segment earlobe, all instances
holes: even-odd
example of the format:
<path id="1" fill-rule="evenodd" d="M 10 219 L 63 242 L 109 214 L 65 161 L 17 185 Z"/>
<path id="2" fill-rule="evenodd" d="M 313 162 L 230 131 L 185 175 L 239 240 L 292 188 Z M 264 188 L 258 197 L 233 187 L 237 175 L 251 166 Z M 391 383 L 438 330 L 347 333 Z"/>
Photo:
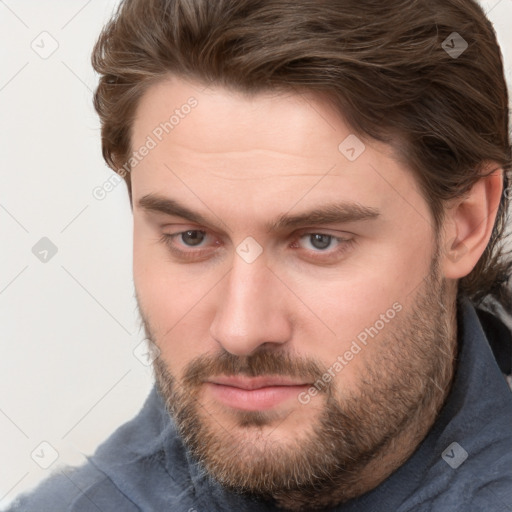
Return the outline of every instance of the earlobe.
<path id="1" fill-rule="evenodd" d="M 503 169 L 493 162 L 485 164 L 482 170 L 483 177 L 478 180 L 464 197 L 457 200 L 453 206 L 446 211 L 442 259 L 444 270 L 444 274 L 447 279 L 460 279 L 469 274 L 475 266 L 486 248 L 490 239 L 499 207 L 503 188 Z"/>

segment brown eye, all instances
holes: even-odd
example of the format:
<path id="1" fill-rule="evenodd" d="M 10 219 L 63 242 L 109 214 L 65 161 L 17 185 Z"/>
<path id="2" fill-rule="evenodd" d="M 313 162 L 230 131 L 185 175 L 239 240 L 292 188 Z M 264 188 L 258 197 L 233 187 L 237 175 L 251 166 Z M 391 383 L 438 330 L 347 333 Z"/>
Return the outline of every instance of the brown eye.
<path id="1" fill-rule="evenodd" d="M 192 246 L 196 246 L 200 244 L 204 241 L 206 235 L 204 231 L 196 230 L 190 230 L 184 232 L 180 235 L 182 240 L 185 245 Z"/>

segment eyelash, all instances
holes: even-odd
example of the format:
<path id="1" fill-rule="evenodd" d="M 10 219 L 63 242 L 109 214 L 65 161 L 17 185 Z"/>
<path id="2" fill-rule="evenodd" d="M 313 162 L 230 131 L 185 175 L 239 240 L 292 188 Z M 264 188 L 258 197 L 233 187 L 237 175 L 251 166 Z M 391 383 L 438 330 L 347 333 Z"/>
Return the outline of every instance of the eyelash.
<path id="1" fill-rule="evenodd" d="M 188 230 L 180 232 L 174 234 L 170 234 L 164 233 L 160 239 L 159 242 L 167 246 L 169 250 L 180 258 L 184 260 L 200 260 L 210 250 L 206 249 L 203 249 L 184 251 L 174 246 L 173 243 L 174 239 L 187 232 L 188 231 L 197 231 L 201 232 L 206 233 L 206 232 L 202 230 L 195 229 L 193 230 Z"/>
<path id="2" fill-rule="evenodd" d="M 310 251 L 308 258 L 325 262 L 341 256 L 355 244 L 355 238 L 343 238 L 325 233 L 312 231 L 310 232 L 302 232 L 295 235 L 294 241 L 291 245 L 297 244 L 304 236 L 319 235 L 327 236 L 340 244 L 337 249 L 330 251 Z M 173 244 L 174 239 L 189 231 L 196 231 L 204 233 L 208 236 L 207 231 L 197 229 L 187 230 L 172 234 L 164 233 L 158 241 L 165 245 L 173 253 L 181 259 L 192 261 L 201 261 L 203 257 L 210 253 L 210 249 L 184 250 L 179 249 Z"/>

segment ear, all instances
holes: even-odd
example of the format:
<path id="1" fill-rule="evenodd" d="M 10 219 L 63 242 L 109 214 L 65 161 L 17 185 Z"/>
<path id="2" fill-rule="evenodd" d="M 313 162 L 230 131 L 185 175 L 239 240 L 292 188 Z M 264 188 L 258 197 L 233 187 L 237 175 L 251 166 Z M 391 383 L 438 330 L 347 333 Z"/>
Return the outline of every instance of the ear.
<path id="1" fill-rule="evenodd" d="M 442 255 L 442 262 L 444 270 L 444 276 L 448 279 L 459 279 L 469 274 L 475 266 L 486 248 L 490 239 L 501 199 L 503 187 L 503 170 L 496 162 L 486 162 L 481 169 L 483 177 L 478 180 L 464 197 L 455 199 L 445 210 L 445 219 L 443 227 L 443 245 L 445 249 Z"/>

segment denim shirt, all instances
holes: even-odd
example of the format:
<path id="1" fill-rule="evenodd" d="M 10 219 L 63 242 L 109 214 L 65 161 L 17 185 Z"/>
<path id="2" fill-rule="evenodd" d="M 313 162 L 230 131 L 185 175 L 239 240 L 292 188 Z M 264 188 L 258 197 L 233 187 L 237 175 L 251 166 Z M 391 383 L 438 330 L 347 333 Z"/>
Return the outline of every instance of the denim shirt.
<path id="1" fill-rule="evenodd" d="M 336 512 L 512 512 L 512 394 L 485 335 L 475 309 L 464 297 L 458 307 L 458 360 L 451 390 L 432 428 L 407 461 L 378 486 L 362 495 L 328 510 Z M 59 470 L 31 492 L 20 497 L 8 508 L 8 512 L 158 512 L 275 511 L 280 510 L 270 502 L 264 502 L 227 491 L 202 471 L 183 444 L 157 390 L 153 388 L 139 414 L 112 434 L 81 467 Z"/>

